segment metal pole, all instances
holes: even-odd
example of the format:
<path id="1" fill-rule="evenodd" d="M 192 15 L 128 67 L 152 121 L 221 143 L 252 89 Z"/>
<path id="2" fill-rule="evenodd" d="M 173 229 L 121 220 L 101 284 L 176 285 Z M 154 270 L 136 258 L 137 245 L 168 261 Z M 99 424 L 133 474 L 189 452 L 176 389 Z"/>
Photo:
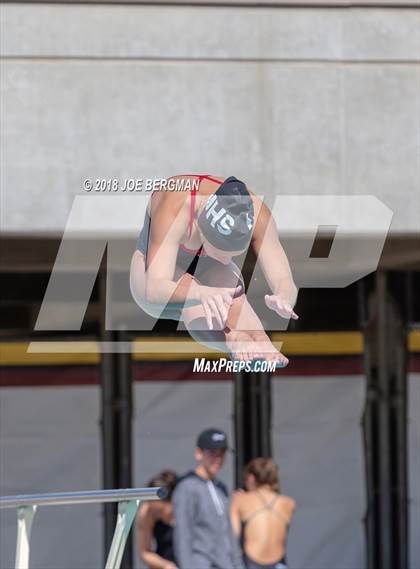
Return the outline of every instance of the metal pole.
<path id="1" fill-rule="evenodd" d="M 7 496 L 0 497 L 0 509 L 9 508 L 17 508 L 17 538 L 15 562 L 15 569 L 28 569 L 30 554 L 30 538 L 33 519 L 38 506 L 50 506 L 84 504 L 103 502 L 120 502 L 118 518 L 106 566 L 110 569 L 118 569 L 120 564 L 126 541 L 140 501 L 146 501 L 162 499 L 166 492 L 163 488 L 156 487 L 152 488 L 139 488 L 93 491 L 62 492 L 57 493 Z"/>
<path id="2" fill-rule="evenodd" d="M 374 428 L 373 408 L 377 403 L 376 391 L 373 385 L 372 368 L 370 358 L 370 345 L 365 333 L 366 340 L 365 343 L 365 365 L 367 386 L 366 387 L 366 400 L 363 421 L 364 444 L 367 499 L 367 509 L 365 519 L 366 540 L 367 554 L 367 569 L 377 569 L 378 564 L 376 562 L 378 549 L 377 526 L 375 522 L 376 483 L 375 468 L 375 442 L 373 434 Z"/>
<path id="3" fill-rule="evenodd" d="M 414 301 L 413 294 L 413 275 L 412 271 L 407 271 L 405 274 L 405 294 L 406 298 L 405 309 L 405 319 L 406 325 L 410 326 L 413 321 L 413 299 Z"/>
<path id="4" fill-rule="evenodd" d="M 115 397 L 114 374 L 114 354 L 110 353 L 101 353 L 100 373 L 101 379 L 101 428 L 102 450 L 102 467 L 103 489 L 112 489 L 118 487 L 115 469 L 116 456 L 115 455 Z M 104 538 L 103 549 L 104 559 L 106 559 L 112 540 L 117 512 L 116 504 L 104 504 L 103 508 L 104 520 Z M 102 269 L 100 276 L 100 298 L 101 312 L 100 333 L 102 341 L 113 341 L 112 333 L 106 330 L 105 310 L 106 304 L 106 270 Z"/>
<path id="5" fill-rule="evenodd" d="M 105 569 L 119 569 L 120 567 L 123 556 L 127 551 L 124 552 L 126 543 L 129 536 L 130 530 L 140 503 L 140 500 L 121 502 L 118 505 L 118 513 L 116 525 L 111 546 L 109 552 L 107 560 L 105 565 Z"/>
<path id="6" fill-rule="evenodd" d="M 376 282 L 378 309 L 377 336 L 378 340 L 378 366 L 379 412 L 378 422 L 379 430 L 379 475 L 380 511 L 381 523 L 380 527 L 381 547 L 381 569 L 394 569 L 393 558 L 392 506 L 391 499 L 392 488 L 391 479 L 390 419 L 389 407 L 390 401 L 389 390 L 388 360 L 387 355 L 391 347 L 387 345 L 387 316 L 386 295 L 387 279 L 384 271 L 380 270 L 376 274 Z"/>
<path id="7" fill-rule="evenodd" d="M 368 380 L 368 394 L 364 419 L 366 452 L 367 482 L 369 505 L 366 523 L 368 546 L 369 569 L 397 567 L 403 569 L 407 569 L 408 534 L 407 525 L 407 419 L 406 400 L 407 378 L 405 355 L 406 351 L 406 335 L 401 318 L 401 297 L 397 302 L 388 294 L 387 275 L 381 271 L 376 274 L 376 288 L 372 311 L 366 337 L 365 357 Z"/>
<path id="8" fill-rule="evenodd" d="M 30 539 L 33 520 L 37 507 L 36 505 L 27 505 L 18 507 L 17 520 L 18 524 L 15 564 L 15 569 L 28 569 L 29 565 L 30 547 Z"/>
<path id="9" fill-rule="evenodd" d="M 242 486 L 243 482 L 242 477 L 242 473 L 244 466 L 244 397 L 243 388 L 244 374 L 241 372 L 234 374 L 234 421 L 235 443 L 236 450 L 235 457 L 235 487 L 238 488 Z"/>
<path id="10" fill-rule="evenodd" d="M 118 484 L 119 487 L 128 488 L 132 486 L 132 378 L 131 353 L 123 352 L 117 354 L 117 368 L 116 387 L 118 391 L 117 420 L 118 460 L 117 458 Z M 128 544 L 125 550 L 122 562 L 122 567 L 127 569 L 133 566 L 133 541 L 131 535 L 128 540 Z M 117 339 L 121 342 L 128 342 L 127 334 L 123 331 L 120 331 L 117 335 Z"/>
<path id="11" fill-rule="evenodd" d="M 132 384 L 131 361 L 131 354 L 123 352 L 118 354 L 118 359 L 117 363 L 118 375 L 117 382 L 119 393 L 117 410 L 119 414 L 119 459 L 118 463 L 119 481 L 120 486 L 124 488 L 128 488 L 132 486 Z M 118 332 L 118 341 L 123 342 L 127 342 L 127 335 L 123 332 Z"/>
<path id="12" fill-rule="evenodd" d="M 365 517 L 367 564 L 367 569 L 376 569 L 380 565 L 379 558 L 380 550 L 378 536 L 377 495 L 377 450 L 376 445 L 377 433 L 375 429 L 376 423 L 375 419 L 378 402 L 376 363 L 376 352 L 374 340 L 376 336 L 376 325 L 370 312 L 368 316 L 366 289 L 366 282 L 358 282 L 358 313 L 359 325 L 364 334 L 364 366 L 366 378 L 366 401 L 362 420 L 363 426 L 366 480 L 367 502 L 367 509 Z"/>
<path id="13" fill-rule="evenodd" d="M 236 446 L 236 485 L 240 486 L 242 482 L 242 472 L 245 465 L 249 460 L 261 456 L 271 457 L 271 377 L 268 373 L 250 372 L 235 373 L 235 424 Z"/>
<path id="14" fill-rule="evenodd" d="M 402 337 L 397 347 L 396 360 L 396 377 L 393 409 L 395 416 L 395 429 L 396 433 L 395 440 L 397 456 L 396 463 L 396 497 L 397 519 L 398 529 L 396 533 L 398 536 L 398 567 L 401 569 L 408 569 L 408 477 L 407 458 L 408 454 L 407 443 L 407 378 L 406 359 L 407 341 L 406 330 L 402 331 Z"/>
<path id="15" fill-rule="evenodd" d="M 260 391 L 260 421 L 261 443 L 261 456 L 267 457 L 271 457 L 272 453 L 271 436 L 271 375 L 267 373 L 259 373 Z"/>
<path id="16" fill-rule="evenodd" d="M 357 295 L 358 317 L 358 322 L 360 329 L 364 329 L 367 323 L 368 318 L 367 314 L 366 297 L 366 284 L 364 280 L 360 280 L 357 284 Z"/>
<path id="17" fill-rule="evenodd" d="M 98 490 L 35 494 L 4 496 L 0 497 L 0 509 L 21 508 L 28 506 L 46 506 L 69 505 L 82 504 L 105 503 L 135 500 L 140 499 L 143 501 L 152 501 L 164 498 L 166 491 L 160 487 L 148 487 L 146 488 L 134 488 L 124 489 Z"/>
<path id="18" fill-rule="evenodd" d="M 101 358 L 102 408 L 102 418 L 101 422 L 102 430 L 102 442 L 103 484 L 103 489 L 110 489 L 118 487 L 117 479 L 115 469 L 116 456 L 115 451 L 115 407 L 114 380 L 114 355 L 104 353 Z M 114 530 L 116 514 L 116 508 L 115 504 L 106 504 L 104 506 L 104 554 L 106 555 L 110 547 Z M 103 334 L 103 339 L 110 340 L 110 334 Z"/>
<path id="19" fill-rule="evenodd" d="M 250 408 L 248 430 L 250 443 L 246 453 L 246 462 L 258 456 L 259 456 L 260 441 L 259 408 L 259 398 L 258 373 L 252 372 L 248 374 L 247 386 L 249 410 Z"/>

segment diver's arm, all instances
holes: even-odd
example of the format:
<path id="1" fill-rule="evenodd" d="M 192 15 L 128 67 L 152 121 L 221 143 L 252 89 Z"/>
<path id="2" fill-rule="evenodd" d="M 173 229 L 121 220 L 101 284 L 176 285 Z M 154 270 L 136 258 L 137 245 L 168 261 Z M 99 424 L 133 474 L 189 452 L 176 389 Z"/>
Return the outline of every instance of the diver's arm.
<path id="1" fill-rule="evenodd" d="M 185 197 L 179 194 L 174 193 L 163 196 L 159 205 L 153 212 L 150 227 L 149 244 L 148 248 L 146 272 L 146 299 L 152 303 L 184 302 L 187 298 L 191 300 L 198 300 L 198 286 L 189 275 L 183 275 L 177 282 L 174 278 L 178 250 L 188 225 L 188 204 L 186 204 Z"/>
<path id="2" fill-rule="evenodd" d="M 285 252 L 279 240 L 276 224 L 269 209 L 264 203 L 260 202 L 260 208 L 258 217 L 255 226 L 252 241 L 252 245 L 273 293 L 270 297 L 277 297 L 281 304 L 289 305 L 292 309 L 296 302 L 298 290 L 294 282 L 289 263 Z M 270 308 L 277 309 L 267 303 Z M 290 316 L 294 317 L 291 312 Z"/>

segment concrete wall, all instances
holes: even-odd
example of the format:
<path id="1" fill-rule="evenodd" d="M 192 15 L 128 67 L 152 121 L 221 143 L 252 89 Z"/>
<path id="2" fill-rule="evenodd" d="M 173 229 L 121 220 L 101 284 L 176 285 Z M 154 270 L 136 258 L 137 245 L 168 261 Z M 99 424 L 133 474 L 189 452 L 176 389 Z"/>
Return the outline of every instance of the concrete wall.
<path id="1" fill-rule="evenodd" d="M 420 12 L 414 8 L 227 7 L 205 6 L 42 4 L 2 4 L 2 192 L 3 196 L 2 231 L 14 233 L 62 233 L 74 196 L 83 193 L 83 179 L 161 177 L 190 171 L 239 176 L 260 194 L 374 194 L 395 212 L 391 231 L 419 231 L 419 108 Z"/>

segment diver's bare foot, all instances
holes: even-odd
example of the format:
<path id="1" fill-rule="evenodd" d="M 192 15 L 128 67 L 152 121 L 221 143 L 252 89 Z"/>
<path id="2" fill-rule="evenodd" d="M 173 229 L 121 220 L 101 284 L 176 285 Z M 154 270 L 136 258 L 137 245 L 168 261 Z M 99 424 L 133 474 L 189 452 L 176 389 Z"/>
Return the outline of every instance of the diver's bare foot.
<path id="1" fill-rule="evenodd" d="M 256 343 L 249 331 L 241 331 L 231 330 L 226 336 L 225 342 L 231 354 L 233 359 L 240 360 L 251 360 L 265 357 L 256 349 Z"/>
<path id="2" fill-rule="evenodd" d="M 251 331 L 250 334 L 256 344 L 255 350 L 262 354 L 262 358 L 268 361 L 275 361 L 278 366 L 285 367 L 287 366 L 289 362 L 288 358 L 278 351 L 276 347 L 273 345 L 268 336 L 264 331 L 256 330 L 258 331 Z"/>
<path id="3" fill-rule="evenodd" d="M 226 343 L 234 359 L 241 360 L 246 360 L 263 359 L 269 361 L 275 361 L 278 366 L 284 367 L 288 365 L 289 361 L 284 355 L 279 352 L 271 342 L 266 333 L 262 331 L 239 331 L 231 330 L 226 336 Z"/>

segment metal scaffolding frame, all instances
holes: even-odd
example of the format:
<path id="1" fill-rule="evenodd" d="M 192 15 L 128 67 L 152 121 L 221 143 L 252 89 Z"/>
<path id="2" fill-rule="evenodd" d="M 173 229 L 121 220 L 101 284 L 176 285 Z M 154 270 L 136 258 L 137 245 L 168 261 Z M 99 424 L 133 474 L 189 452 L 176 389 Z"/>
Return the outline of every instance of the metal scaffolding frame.
<path id="1" fill-rule="evenodd" d="M 365 365 L 367 381 L 367 396 L 363 422 L 364 430 L 368 507 L 365 521 L 369 569 L 390 569 L 394 568 L 407 569 L 408 563 L 407 431 L 407 404 L 406 333 L 401 316 L 401 308 L 389 294 L 387 273 L 381 270 L 376 273 L 375 282 L 375 289 L 369 300 L 368 319 L 365 326 Z"/>

